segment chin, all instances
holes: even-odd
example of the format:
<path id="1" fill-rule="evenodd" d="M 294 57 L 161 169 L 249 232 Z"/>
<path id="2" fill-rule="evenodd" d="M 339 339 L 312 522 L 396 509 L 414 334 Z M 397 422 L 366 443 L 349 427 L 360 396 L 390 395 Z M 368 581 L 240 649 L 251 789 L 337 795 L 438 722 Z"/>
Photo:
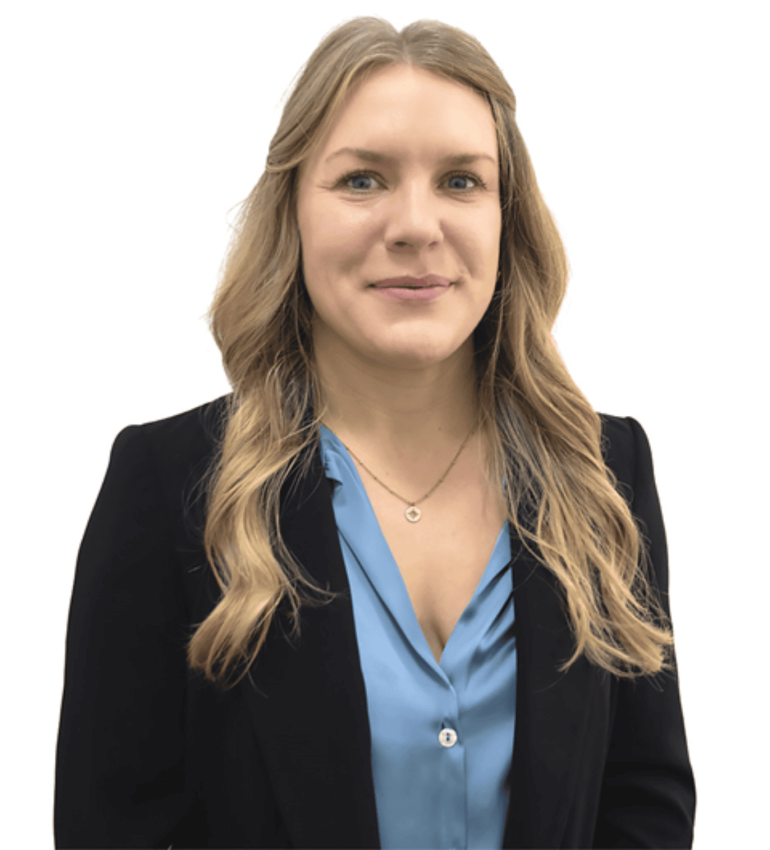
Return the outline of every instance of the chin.
<path id="1" fill-rule="evenodd" d="M 397 369 L 413 370 L 430 368 L 466 356 L 466 351 L 472 358 L 472 346 L 464 344 L 457 346 L 434 344 L 426 344 L 415 345 L 395 346 L 388 349 L 380 349 L 372 354 L 379 364 Z"/>

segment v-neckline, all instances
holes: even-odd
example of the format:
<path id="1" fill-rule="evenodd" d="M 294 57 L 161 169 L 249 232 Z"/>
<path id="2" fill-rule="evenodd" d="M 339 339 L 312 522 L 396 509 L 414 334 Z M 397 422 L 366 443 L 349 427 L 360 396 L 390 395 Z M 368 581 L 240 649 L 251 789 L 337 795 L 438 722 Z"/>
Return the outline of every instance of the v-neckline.
<path id="1" fill-rule="evenodd" d="M 386 538 L 353 458 L 339 439 L 331 430 L 322 425 L 322 455 L 327 476 L 344 490 L 343 472 L 336 467 L 335 461 L 343 464 L 355 491 L 352 495 L 359 511 L 363 511 L 360 521 L 352 524 L 352 529 L 339 529 L 380 598 L 403 629 L 414 649 L 427 661 L 445 673 L 444 662 L 447 656 L 447 650 L 467 614 L 485 588 L 497 574 L 509 565 L 510 557 L 497 570 L 492 569 L 497 559 L 499 547 L 508 540 L 509 528 L 507 520 L 503 524 L 481 576 L 443 646 L 440 658 L 436 659 L 424 630 L 420 623 L 405 580 Z M 371 564 L 384 562 L 388 564 L 390 575 L 384 576 L 371 569 Z M 371 559 L 362 560 L 361 551 L 372 551 L 372 542 L 376 543 Z M 403 622 L 396 612 L 409 610 L 407 623 Z M 369 529 L 375 530 L 376 540 L 372 541 Z"/>

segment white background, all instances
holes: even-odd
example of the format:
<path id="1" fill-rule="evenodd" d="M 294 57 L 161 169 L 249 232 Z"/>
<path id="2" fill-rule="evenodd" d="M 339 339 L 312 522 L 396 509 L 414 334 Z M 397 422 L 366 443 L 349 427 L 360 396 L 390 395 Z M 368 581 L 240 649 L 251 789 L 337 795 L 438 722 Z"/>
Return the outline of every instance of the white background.
<path id="1" fill-rule="evenodd" d="M 124 425 L 175 414 L 229 390 L 203 317 L 215 286 L 234 208 L 257 181 L 288 85 L 326 32 L 355 14 L 378 14 L 400 27 L 425 16 L 460 26 L 481 40 L 506 74 L 519 99 L 519 121 L 544 194 L 565 239 L 572 269 L 570 291 L 557 326 L 556 337 L 575 378 L 597 410 L 639 418 L 650 437 L 669 536 L 672 602 L 684 708 L 699 797 L 696 849 L 757 846 L 766 830 L 767 711 L 765 660 L 759 632 L 768 605 L 766 363 L 763 340 L 768 302 L 768 62 L 764 3 L 756 2 L 420 2 L 179 2 L 8 3 L 0 19 L 2 264 L 3 462 L 3 688 L 1 845 L 9 847 L 52 847 L 53 772 L 67 610 L 78 544 L 104 472 L 112 439 Z"/>

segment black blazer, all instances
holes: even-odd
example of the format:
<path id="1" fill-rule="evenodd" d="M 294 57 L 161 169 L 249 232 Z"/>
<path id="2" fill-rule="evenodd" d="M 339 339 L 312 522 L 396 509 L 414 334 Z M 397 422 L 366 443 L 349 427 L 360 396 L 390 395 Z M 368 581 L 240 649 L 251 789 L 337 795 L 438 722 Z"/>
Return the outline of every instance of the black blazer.
<path id="1" fill-rule="evenodd" d="M 56 764 L 55 831 L 57 847 L 379 848 L 366 698 L 347 579 L 336 530 L 329 485 L 317 454 L 309 473 L 286 488 L 281 513 L 281 530 L 290 550 L 316 582 L 343 595 L 327 606 L 302 608 L 301 639 L 292 645 L 277 626 L 246 679 L 230 691 L 218 690 L 187 669 L 184 644 L 215 603 L 219 592 L 201 548 L 202 499 L 195 499 L 196 486 L 209 464 L 223 407 L 221 400 L 171 418 L 123 430 L 114 443 L 108 471 L 80 548 L 69 618 L 65 680 Z M 581 659 L 564 675 L 554 668 L 571 654 L 571 636 L 552 576 L 513 538 L 512 543 L 518 665 L 515 741 L 509 775 L 510 799 L 505 826 L 505 848 L 614 847 L 682 848 L 691 846 L 695 799 L 676 676 L 619 681 Z M 603 416 L 607 457 L 649 539 L 656 580 L 666 601 L 668 573 L 665 537 L 647 440 L 638 422 Z"/>

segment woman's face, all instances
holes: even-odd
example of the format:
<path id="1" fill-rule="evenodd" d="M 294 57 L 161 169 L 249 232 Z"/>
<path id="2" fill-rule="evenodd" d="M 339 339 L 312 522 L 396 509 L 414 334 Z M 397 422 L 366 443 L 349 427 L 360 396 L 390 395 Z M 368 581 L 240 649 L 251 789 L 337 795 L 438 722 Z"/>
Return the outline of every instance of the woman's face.
<path id="1" fill-rule="evenodd" d="M 319 355 L 362 359 L 399 368 L 420 368 L 472 352 L 471 335 L 489 305 L 495 287 L 501 229 L 496 130 L 489 104 L 471 89 L 418 68 L 398 64 L 379 70 L 352 92 L 325 138 L 317 145 L 299 173 L 298 214 L 305 282 L 314 308 L 314 345 Z"/>

